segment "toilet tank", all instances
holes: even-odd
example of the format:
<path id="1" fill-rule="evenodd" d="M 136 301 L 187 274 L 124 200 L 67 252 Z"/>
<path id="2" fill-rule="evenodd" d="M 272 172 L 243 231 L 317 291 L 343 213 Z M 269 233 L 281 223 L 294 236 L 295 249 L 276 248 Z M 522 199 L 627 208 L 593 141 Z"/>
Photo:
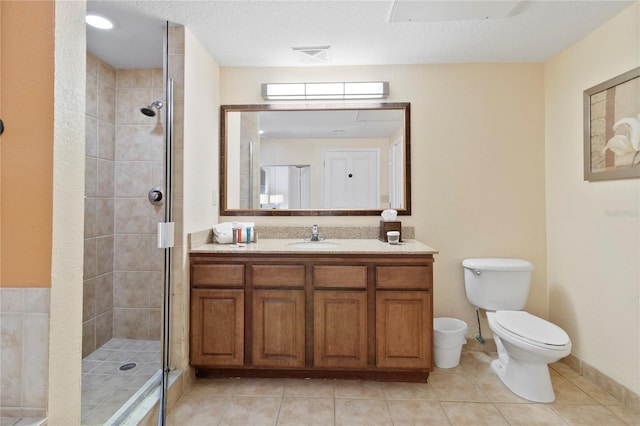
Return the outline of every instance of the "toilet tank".
<path id="1" fill-rule="evenodd" d="M 521 310 L 525 307 L 528 297 L 530 287 L 533 265 L 528 261 L 520 259 L 502 258 L 476 258 L 463 260 L 465 287 L 467 298 L 473 305 L 486 310 Z"/>

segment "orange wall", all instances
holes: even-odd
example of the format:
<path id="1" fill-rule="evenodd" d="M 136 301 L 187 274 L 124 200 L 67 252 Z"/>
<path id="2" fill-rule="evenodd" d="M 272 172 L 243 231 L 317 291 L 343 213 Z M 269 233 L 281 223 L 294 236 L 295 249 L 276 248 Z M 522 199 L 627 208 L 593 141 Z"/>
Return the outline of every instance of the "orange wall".
<path id="1" fill-rule="evenodd" d="M 6 129 L 0 138 L 0 164 L 1 181 L 0 204 L 0 287 L 50 287 L 51 283 L 53 144 L 54 59 L 54 0 L 42 1 L 0 1 L 0 113 Z"/>

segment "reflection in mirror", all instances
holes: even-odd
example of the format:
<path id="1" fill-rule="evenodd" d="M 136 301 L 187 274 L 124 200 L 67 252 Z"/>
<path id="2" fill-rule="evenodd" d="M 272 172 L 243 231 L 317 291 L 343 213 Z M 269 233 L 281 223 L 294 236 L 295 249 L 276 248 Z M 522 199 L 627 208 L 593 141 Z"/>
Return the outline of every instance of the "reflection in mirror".
<path id="1" fill-rule="evenodd" d="M 401 214 L 410 214 L 409 157 L 409 103 L 383 103 L 379 104 L 339 105 L 242 105 L 221 107 L 220 188 L 222 215 L 377 215 L 385 208 L 394 208 Z"/>

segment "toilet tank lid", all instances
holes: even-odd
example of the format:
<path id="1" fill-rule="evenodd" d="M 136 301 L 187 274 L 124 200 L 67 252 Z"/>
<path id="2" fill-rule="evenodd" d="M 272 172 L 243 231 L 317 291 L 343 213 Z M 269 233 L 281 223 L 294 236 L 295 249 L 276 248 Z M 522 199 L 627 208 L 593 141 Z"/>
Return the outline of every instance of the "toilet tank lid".
<path id="1" fill-rule="evenodd" d="M 464 259 L 462 263 L 463 267 L 475 270 L 498 271 L 533 271 L 533 264 L 527 260 L 510 258 L 472 258 L 470 259 Z"/>

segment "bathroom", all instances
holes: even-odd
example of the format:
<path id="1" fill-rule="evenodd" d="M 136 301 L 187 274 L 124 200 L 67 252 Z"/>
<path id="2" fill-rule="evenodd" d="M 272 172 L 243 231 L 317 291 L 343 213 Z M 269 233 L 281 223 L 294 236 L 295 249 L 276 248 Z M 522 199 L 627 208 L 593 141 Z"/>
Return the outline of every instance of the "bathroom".
<path id="1" fill-rule="evenodd" d="M 637 394 L 637 334 L 608 336 L 617 323 L 638 324 L 637 288 L 638 228 L 637 214 L 640 195 L 637 179 L 589 184 L 582 180 L 582 135 L 581 94 L 584 89 L 637 65 L 637 55 L 626 59 L 604 51 L 605 58 L 594 67 L 586 52 L 603 40 L 613 40 L 629 52 L 638 52 L 637 42 L 626 37 L 623 28 L 638 29 L 638 3 L 566 52 L 559 53 L 544 63 L 518 63 L 448 64 L 330 68 L 220 68 L 207 54 L 193 34 L 185 30 L 186 62 L 198 65 L 186 71 L 185 81 L 211 85 L 212 98 L 203 109 L 202 86 L 185 88 L 185 109 L 191 109 L 185 120 L 184 163 L 190 166 L 184 177 L 185 198 L 183 210 L 191 212 L 184 220 L 185 233 L 201 230 L 231 218 L 218 216 L 212 197 L 218 186 L 216 151 L 218 106 L 222 104 L 246 104 L 260 102 L 259 84 L 279 80 L 315 81 L 322 80 L 357 81 L 373 78 L 390 82 L 392 101 L 412 103 L 412 216 L 400 217 L 405 226 L 415 226 L 416 237 L 441 251 L 435 263 L 435 316 L 454 316 L 467 321 L 473 334 L 476 314 L 465 298 L 460 260 L 472 256 L 511 256 L 529 259 L 536 267 L 527 310 L 561 325 L 576 344 L 574 351 L 582 360 Z M 52 350 L 53 364 L 50 408 L 54 415 L 65 405 L 58 387 L 64 385 L 58 351 Z M 357 226 L 363 222 L 375 227 L 375 218 L 324 217 L 317 221 L 322 226 Z M 61 313 L 55 310 L 50 317 L 57 345 L 76 346 L 77 336 L 65 337 L 60 328 Z M 269 218 L 268 225 L 284 225 L 293 222 L 289 218 Z M 176 341 L 176 352 L 185 354 L 185 343 Z M 52 293 L 67 287 L 56 281 L 52 285 Z M 72 302 L 51 296 L 65 307 Z M 185 321 L 185 312 L 173 311 L 180 319 Z M 299 218 L 298 225 L 311 225 L 310 221 Z M 622 255 L 610 247 L 626 247 Z M 142 101 L 141 108 L 156 98 Z"/>

